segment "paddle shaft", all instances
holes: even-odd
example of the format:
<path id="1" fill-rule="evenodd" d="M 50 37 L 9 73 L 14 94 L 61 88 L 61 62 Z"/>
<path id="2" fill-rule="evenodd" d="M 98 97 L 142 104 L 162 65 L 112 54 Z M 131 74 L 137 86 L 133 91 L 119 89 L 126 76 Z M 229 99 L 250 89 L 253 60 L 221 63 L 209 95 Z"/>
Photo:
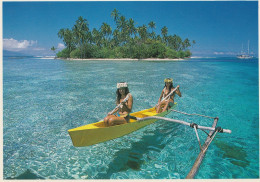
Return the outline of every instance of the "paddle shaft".
<path id="1" fill-rule="evenodd" d="M 119 104 L 110 112 L 109 113 L 109 114 L 113 114 L 113 112 L 114 112 L 125 102 L 129 99 L 129 94 L 127 94 L 127 95 L 123 101 Z"/>
<path id="2" fill-rule="evenodd" d="M 178 86 L 173 90 L 165 97 L 159 102 L 161 103 L 162 102 L 172 95 L 179 87 Z M 158 106 L 158 104 L 155 105 Z"/>

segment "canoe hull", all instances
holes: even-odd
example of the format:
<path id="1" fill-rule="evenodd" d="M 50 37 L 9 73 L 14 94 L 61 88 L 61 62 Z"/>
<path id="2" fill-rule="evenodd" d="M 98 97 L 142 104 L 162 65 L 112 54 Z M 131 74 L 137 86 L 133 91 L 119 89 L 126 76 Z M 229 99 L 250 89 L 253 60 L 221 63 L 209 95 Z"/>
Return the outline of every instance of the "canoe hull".
<path id="1" fill-rule="evenodd" d="M 146 126 L 153 123 L 157 121 L 157 119 L 153 119 L 142 121 L 138 121 L 131 119 L 130 118 L 130 123 L 113 126 L 107 127 L 106 128 L 103 121 L 99 121 L 99 122 L 86 125 L 76 128 L 68 130 L 70 136 L 73 144 L 76 147 L 81 147 L 88 146 L 103 142 L 117 138 L 126 135 Z M 154 107 L 149 109 L 143 110 L 138 112 L 132 113 L 129 115 L 134 116 L 140 118 L 152 116 L 163 116 L 167 115 L 170 111 L 166 111 L 162 113 L 157 114 Z"/>

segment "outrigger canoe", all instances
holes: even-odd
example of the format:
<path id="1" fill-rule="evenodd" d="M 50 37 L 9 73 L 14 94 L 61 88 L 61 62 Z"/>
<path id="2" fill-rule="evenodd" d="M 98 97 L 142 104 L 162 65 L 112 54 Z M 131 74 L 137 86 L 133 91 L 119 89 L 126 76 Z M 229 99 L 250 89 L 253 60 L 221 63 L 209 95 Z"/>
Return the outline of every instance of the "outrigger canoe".
<path id="1" fill-rule="evenodd" d="M 200 150 L 201 150 L 196 160 L 195 161 L 193 166 L 189 173 L 186 177 L 186 179 L 190 179 L 194 178 L 203 160 L 207 150 L 217 133 L 231 133 L 232 131 L 228 129 L 224 129 L 220 127 L 217 127 L 218 117 L 213 117 L 197 114 L 190 114 L 170 109 L 164 112 L 160 113 L 156 113 L 155 107 L 152 108 L 133 113 L 130 114 L 130 122 L 125 124 L 107 127 L 104 125 L 104 121 L 102 120 L 98 122 L 90 124 L 76 128 L 68 130 L 70 136 L 75 147 L 79 147 L 88 146 L 103 142 L 123 136 L 135 131 L 139 129 L 155 122 L 159 120 L 163 120 L 177 123 L 185 125 L 193 128 L 196 134 L 199 144 Z M 189 115 L 189 116 L 194 115 L 210 118 L 214 120 L 212 127 L 201 126 L 195 123 L 189 123 L 184 121 L 162 117 L 166 115 L 171 111 L 178 112 L 182 114 Z M 197 130 L 198 129 L 202 130 L 208 135 L 202 147 Z M 172 108 L 176 107 L 176 102 Z M 208 133 L 204 130 L 209 130 L 210 132 Z"/>
<path id="2" fill-rule="evenodd" d="M 72 129 L 68 130 L 68 132 L 71 138 L 72 142 L 75 147 L 81 147 L 88 146 L 103 142 L 117 138 L 126 135 L 146 126 L 155 122 L 159 120 L 157 119 L 150 119 L 142 121 L 138 121 L 135 119 L 130 119 L 130 122 L 125 124 L 118 125 L 107 127 L 105 125 L 103 120 L 102 120 L 98 122 L 82 126 Z M 131 118 L 143 118 L 147 117 L 158 116 L 162 117 L 166 115 L 172 111 L 168 110 L 164 112 L 160 113 L 156 113 L 156 110 L 154 106 L 153 108 L 151 108 L 136 112 L 130 114 Z M 175 103 L 172 108 L 176 107 L 177 103 Z"/>

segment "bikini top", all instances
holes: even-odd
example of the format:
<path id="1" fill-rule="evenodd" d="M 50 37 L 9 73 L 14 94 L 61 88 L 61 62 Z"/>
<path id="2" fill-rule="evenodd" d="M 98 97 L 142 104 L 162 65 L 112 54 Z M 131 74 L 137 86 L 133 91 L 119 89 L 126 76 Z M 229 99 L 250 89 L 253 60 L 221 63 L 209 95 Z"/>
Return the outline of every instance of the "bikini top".
<path id="1" fill-rule="evenodd" d="M 129 98 L 130 98 L 131 94 L 129 92 L 123 101 L 126 99 L 126 101 L 125 102 L 128 103 Z M 123 105 L 120 105 L 120 107 L 119 107 L 121 109 L 123 108 Z M 128 97 L 128 98 L 127 98 Z M 127 99 L 126 99 L 127 98 Z"/>
<path id="2" fill-rule="evenodd" d="M 163 94 L 162 99 L 164 99 L 170 92 L 166 95 L 165 93 L 166 89 L 166 86 L 163 90 Z M 169 98 L 165 99 L 165 101 L 167 101 L 172 97 L 167 97 Z"/>

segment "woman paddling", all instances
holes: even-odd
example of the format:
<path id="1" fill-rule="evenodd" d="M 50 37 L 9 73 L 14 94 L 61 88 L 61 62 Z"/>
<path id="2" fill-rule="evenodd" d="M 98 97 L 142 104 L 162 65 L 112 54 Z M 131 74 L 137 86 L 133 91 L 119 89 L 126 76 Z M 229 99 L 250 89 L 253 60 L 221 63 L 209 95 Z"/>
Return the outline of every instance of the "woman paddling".
<path id="1" fill-rule="evenodd" d="M 159 113 L 166 111 L 166 109 L 168 109 L 174 105 L 174 101 L 175 93 L 180 97 L 181 97 L 181 93 L 179 89 L 179 84 L 175 89 L 173 86 L 173 79 L 169 78 L 167 78 L 164 80 L 165 84 L 164 89 L 162 91 L 156 108 L 156 112 Z M 170 96 L 169 94 L 173 91 L 174 91 Z M 166 97 L 168 98 L 165 98 Z"/>
<path id="2" fill-rule="evenodd" d="M 117 90 L 116 92 L 117 96 L 116 101 L 117 107 L 107 115 L 104 119 L 105 126 L 111 126 L 128 123 L 130 119 L 129 113 L 130 113 L 132 109 L 133 99 L 133 98 L 129 91 L 128 86 L 126 82 L 119 82 L 121 83 L 117 83 Z M 114 115 L 115 114 L 117 115 Z"/>

